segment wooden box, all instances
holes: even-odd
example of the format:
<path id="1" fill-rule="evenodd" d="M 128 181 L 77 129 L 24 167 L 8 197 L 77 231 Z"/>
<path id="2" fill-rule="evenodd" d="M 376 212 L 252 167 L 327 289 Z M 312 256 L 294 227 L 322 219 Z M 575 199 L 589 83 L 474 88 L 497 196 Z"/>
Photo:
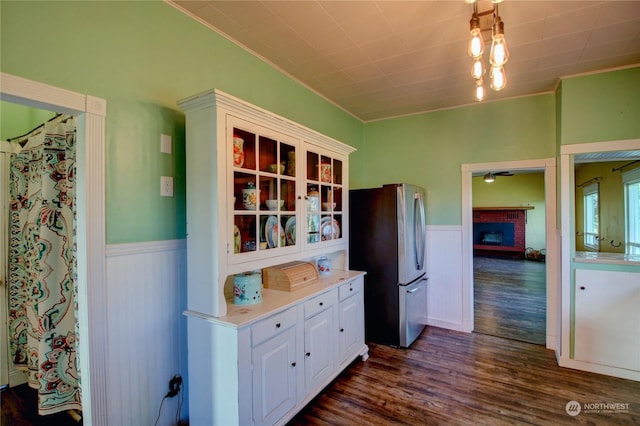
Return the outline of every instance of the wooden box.
<path id="1" fill-rule="evenodd" d="M 263 287 L 271 289 L 289 291 L 294 291 L 303 288 L 316 282 L 318 278 L 318 273 L 314 264 L 309 262 L 304 262 L 298 261 L 266 268 L 262 270 L 263 280 Z"/>

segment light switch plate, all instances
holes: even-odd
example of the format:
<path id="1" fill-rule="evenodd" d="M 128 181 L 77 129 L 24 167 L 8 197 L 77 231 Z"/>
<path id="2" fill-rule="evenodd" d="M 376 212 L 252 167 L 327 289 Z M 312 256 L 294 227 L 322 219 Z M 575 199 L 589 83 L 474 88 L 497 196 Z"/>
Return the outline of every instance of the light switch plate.
<path id="1" fill-rule="evenodd" d="M 161 153 L 171 154 L 172 152 L 172 139 L 171 135 L 161 134 L 160 145 L 160 149 Z"/>
<path id="2" fill-rule="evenodd" d="M 161 184 L 160 195 L 166 197 L 173 197 L 173 177 L 161 176 Z"/>

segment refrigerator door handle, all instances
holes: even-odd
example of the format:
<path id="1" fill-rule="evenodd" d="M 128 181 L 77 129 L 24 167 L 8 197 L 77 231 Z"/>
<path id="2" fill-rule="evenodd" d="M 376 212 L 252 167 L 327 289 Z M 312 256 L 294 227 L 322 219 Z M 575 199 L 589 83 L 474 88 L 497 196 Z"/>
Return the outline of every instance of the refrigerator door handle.
<path id="1" fill-rule="evenodd" d="M 406 293 L 414 293 L 420 289 L 418 288 L 413 288 L 415 289 L 407 290 Z"/>
<path id="2" fill-rule="evenodd" d="M 416 260 L 416 266 L 418 270 L 422 270 L 423 268 L 426 239 L 424 235 L 425 231 L 424 227 L 425 219 L 424 205 L 422 195 L 418 192 L 416 192 L 414 198 L 414 215 L 413 219 L 414 221 L 413 225 L 414 229 L 414 252 Z"/>

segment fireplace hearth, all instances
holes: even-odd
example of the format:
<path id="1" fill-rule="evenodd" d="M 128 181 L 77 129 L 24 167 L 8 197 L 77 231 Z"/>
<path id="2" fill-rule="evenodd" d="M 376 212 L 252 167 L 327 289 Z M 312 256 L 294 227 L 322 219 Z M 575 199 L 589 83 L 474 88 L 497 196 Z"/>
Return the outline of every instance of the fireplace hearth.
<path id="1" fill-rule="evenodd" d="M 473 243 L 475 255 L 485 255 L 505 257 L 511 257 L 524 258 L 525 246 L 526 211 L 533 207 L 497 207 L 495 208 L 474 208 L 473 215 Z"/>

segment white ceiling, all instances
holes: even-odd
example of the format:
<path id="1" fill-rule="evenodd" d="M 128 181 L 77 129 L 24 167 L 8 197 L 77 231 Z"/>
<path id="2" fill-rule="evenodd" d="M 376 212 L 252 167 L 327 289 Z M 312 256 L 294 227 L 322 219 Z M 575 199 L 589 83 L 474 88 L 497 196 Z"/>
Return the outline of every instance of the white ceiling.
<path id="1" fill-rule="evenodd" d="M 170 4 L 269 62 L 338 106 L 364 121 L 368 121 L 446 108 L 473 103 L 472 90 L 474 83 L 470 74 L 471 58 L 466 54 L 472 6 L 463 0 L 435 1 L 197 1 L 166 0 Z M 554 91 L 560 77 L 631 65 L 640 63 L 640 1 L 533 1 L 505 0 L 498 8 L 505 25 L 505 36 L 511 56 L 505 67 L 509 84 L 502 92 L 489 91 L 487 101 Z M 491 9 L 490 0 L 478 0 L 478 12 Z M 489 50 L 487 42 L 485 61 Z"/>

